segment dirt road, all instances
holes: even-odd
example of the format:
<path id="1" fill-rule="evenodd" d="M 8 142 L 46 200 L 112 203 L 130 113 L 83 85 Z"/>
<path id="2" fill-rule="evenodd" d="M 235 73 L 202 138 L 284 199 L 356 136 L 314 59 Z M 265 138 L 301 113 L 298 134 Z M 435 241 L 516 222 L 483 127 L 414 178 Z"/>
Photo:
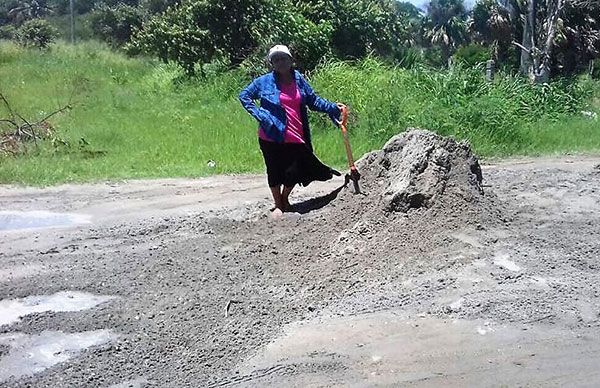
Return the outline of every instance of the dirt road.
<path id="1" fill-rule="evenodd" d="M 89 185 L 69 185 L 44 189 L 1 186 L 0 194 L 0 387 L 63 387 L 334 386 L 599 386 L 600 382 L 600 157 L 564 157 L 513 161 L 482 165 L 486 201 L 477 210 L 444 212 L 435 207 L 368 218 L 347 214 L 345 201 L 367 201 L 337 190 L 342 180 L 316 184 L 296 192 L 297 211 L 275 222 L 268 219 L 268 193 L 263 176 L 217 177 L 203 179 L 118 182 Z"/>

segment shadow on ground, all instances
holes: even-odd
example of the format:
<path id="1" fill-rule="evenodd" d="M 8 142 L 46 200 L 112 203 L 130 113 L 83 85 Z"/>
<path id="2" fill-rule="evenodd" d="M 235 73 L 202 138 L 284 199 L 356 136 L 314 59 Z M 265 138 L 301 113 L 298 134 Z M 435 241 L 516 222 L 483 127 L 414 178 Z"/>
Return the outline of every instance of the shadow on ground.
<path id="1" fill-rule="evenodd" d="M 320 209 L 326 206 L 336 198 L 340 192 L 346 185 L 344 184 L 330 193 L 319 197 L 313 198 L 297 203 L 292 206 L 294 212 L 301 214 L 305 214 L 310 212 L 316 210 Z"/>

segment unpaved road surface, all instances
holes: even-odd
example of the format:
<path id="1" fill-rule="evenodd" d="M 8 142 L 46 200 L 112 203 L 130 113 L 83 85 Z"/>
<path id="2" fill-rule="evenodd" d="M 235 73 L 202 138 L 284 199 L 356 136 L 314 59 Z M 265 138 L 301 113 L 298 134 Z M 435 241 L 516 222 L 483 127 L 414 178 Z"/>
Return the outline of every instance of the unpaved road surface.
<path id="1" fill-rule="evenodd" d="M 263 176 L 217 177 L 194 180 L 163 180 L 63 186 L 44 189 L 1 186 L 0 196 L 0 387 L 167 387 L 476 386 L 600 386 L 600 157 L 564 157 L 500 162 L 482 166 L 484 194 L 474 207 L 443 204 L 401 212 L 378 214 L 367 196 L 354 196 L 345 189 L 336 192 L 342 180 L 314 184 L 295 193 L 298 211 L 276 221 L 269 220 L 268 190 Z M 459 191 L 456 197 L 470 202 L 471 195 Z"/>

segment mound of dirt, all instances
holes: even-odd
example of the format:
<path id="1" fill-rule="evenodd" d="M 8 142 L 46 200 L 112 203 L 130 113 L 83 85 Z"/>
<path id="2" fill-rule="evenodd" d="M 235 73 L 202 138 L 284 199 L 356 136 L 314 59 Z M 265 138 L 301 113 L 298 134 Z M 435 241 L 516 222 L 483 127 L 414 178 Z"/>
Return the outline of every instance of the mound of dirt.
<path id="1" fill-rule="evenodd" d="M 477 158 L 473 153 L 468 143 L 456 141 L 450 138 L 440 136 L 430 131 L 418 129 L 410 129 L 405 133 L 394 136 L 379 150 L 367 154 L 357 162 L 357 167 L 362 174 L 361 185 L 372 201 L 377 201 L 380 208 L 387 212 L 404 212 L 421 207 L 430 208 L 444 195 L 461 196 L 467 203 L 483 195 L 481 169 Z"/>
<path id="2" fill-rule="evenodd" d="M 314 222 L 320 224 L 318 229 L 332 231 L 318 237 L 320 247 L 328 247 L 332 257 L 365 257 L 377 258 L 395 256 L 404 258 L 416 255 L 423 257 L 429 252 L 444 252 L 449 245 L 459 240 L 451 236 L 468 231 L 502 227 L 508 220 L 505 206 L 492 191 L 484 192 L 482 186 L 483 176 L 478 160 L 467 143 L 440 136 L 430 131 L 419 129 L 412 129 L 393 137 L 381 149 L 364 155 L 356 164 L 361 175 L 360 184 L 362 195 L 355 194 L 351 184 L 341 191 L 323 212 L 314 214 Z"/>

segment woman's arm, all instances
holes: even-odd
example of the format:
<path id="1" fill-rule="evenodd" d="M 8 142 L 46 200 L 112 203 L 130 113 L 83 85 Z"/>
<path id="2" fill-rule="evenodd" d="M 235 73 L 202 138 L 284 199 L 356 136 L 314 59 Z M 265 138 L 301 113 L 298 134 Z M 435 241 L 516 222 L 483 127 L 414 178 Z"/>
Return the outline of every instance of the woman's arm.
<path id="1" fill-rule="evenodd" d="M 306 96 L 306 102 L 308 107 L 312 110 L 320 112 L 327 113 L 333 122 L 337 125 L 340 118 L 341 112 L 336 103 L 331 102 L 318 96 L 312 88 L 304 78 L 302 78 L 304 85 Z"/>
<path id="2" fill-rule="evenodd" d="M 256 119 L 264 130 L 268 131 L 272 124 L 271 116 L 269 112 L 265 109 L 257 106 L 254 101 L 259 98 L 259 93 L 260 89 L 256 79 L 245 88 L 242 91 L 239 95 L 239 99 L 244 109 L 250 113 L 250 115 Z"/>

